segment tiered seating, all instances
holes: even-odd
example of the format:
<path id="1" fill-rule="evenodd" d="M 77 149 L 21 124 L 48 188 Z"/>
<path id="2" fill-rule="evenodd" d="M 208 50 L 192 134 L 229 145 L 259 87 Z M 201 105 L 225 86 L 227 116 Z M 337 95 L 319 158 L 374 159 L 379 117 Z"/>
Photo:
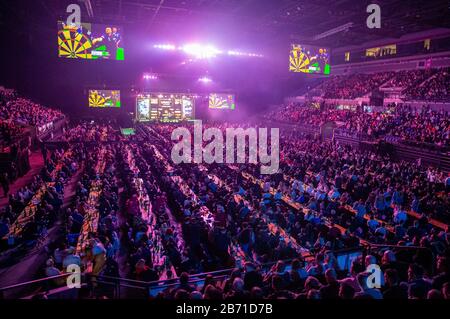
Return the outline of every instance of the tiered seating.
<path id="1" fill-rule="evenodd" d="M 432 111 L 430 108 L 424 107 L 419 111 L 415 111 L 408 105 L 398 105 L 395 109 L 394 114 L 390 111 L 382 112 L 366 113 L 357 111 L 337 110 L 329 104 L 326 109 L 322 111 L 311 107 L 307 104 L 298 104 L 292 103 L 268 114 L 267 119 L 296 123 L 301 127 L 307 125 L 311 125 L 319 128 L 324 124 L 328 122 L 334 122 L 340 125 L 339 128 L 340 133 L 345 132 L 349 135 L 364 134 L 364 139 L 386 138 L 432 144 L 439 146 L 450 146 L 450 136 L 449 132 L 450 122 L 448 113 L 443 111 Z"/>
<path id="2" fill-rule="evenodd" d="M 46 107 L 37 103 L 35 103 L 30 100 L 25 98 L 17 97 L 17 93 L 12 92 L 6 94 L 2 94 L 2 103 L 0 103 L 0 119 L 10 119 L 15 122 L 25 125 L 30 125 L 38 127 L 42 126 L 59 119 L 63 117 L 63 115 L 60 111 Z"/>
<path id="3" fill-rule="evenodd" d="M 289 173 L 283 176 L 282 181 L 277 187 L 278 174 L 271 176 L 269 180 L 274 187 L 266 187 L 267 182 L 254 177 L 260 173 L 258 167 L 248 166 L 248 173 L 242 172 L 243 179 L 239 182 L 240 170 L 232 165 L 226 166 L 226 173 L 221 175 L 229 176 L 248 192 L 252 189 L 250 185 L 258 185 L 266 195 L 260 197 L 263 202 L 266 200 L 284 203 L 297 211 L 303 212 L 303 217 L 306 222 L 298 231 L 291 226 L 286 230 L 280 230 L 287 242 L 303 245 L 309 250 L 316 252 L 316 256 L 322 256 L 323 249 L 336 248 L 336 242 L 330 241 L 331 234 L 342 236 L 341 240 L 348 245 L 352 243 L 370 245 L 374 243 L 383 244 L 397 244 L 405 241 L 402 245 L 410 245 L 424 236 L 440 230 L 447 230 L 446 226 L 432 219 L 428 219 L 421 215 L 409 210 L 404 211 L 406 193 L 402 195 L 402 190 L 395 189 L 381 196 L 377 195 L 370 204 L 361 205 L 357 200 L 354 206 L 351 198 L 355 193 L 347 193 L 348 182 L 355 176 L 359 179 L 358 173 L 361 163 L 374 170 L 382 169 L 386 175 L 390 168 L 389 165 L 383 168 L 369 157 L 363 160 L 364 155 L 353 152 L 345 155 L 344 149 L 338 149 L 332 151 L 333 157 L 329 157 L 324 163 L 331 164 L 331 160 L 339 162 L 336 158 L 342 158 L 341 163 L 346 163 L 342 169 L 334 168 L 323 171 L 321 166 L 314 166 L 314 162 L 310 163 L 308 158 L 291 157 L 296 153 L 302 152 L 305 156 L 309 154 L 318 164 L 322 160 L 311 146 L 300 147 L 300 144 L 290 145 L 289 141 L 280 143 L 291 151 L 291 155 L 283 154 L 284 162 L 282 169 Z M 290 279 L 283 283 L 278 283 L 279 278 L 274 279 L 271 274 L 260 270 L 260 274 L 277 282 L 274 292 L 273 281 L 269 280 L 258 287 L 264 287 L 263 295 L 273 297 L 280 297 L 280 289 L 283 290 L 282 296 L 288 298 L 308 298 L 311 288 L 307 286 L 285 289 L 291 285 Z M 214 285 L 202 281 L 203 286 L 195 288 L 204 291 L 214 291 L 214 297 L 205 292 L 203 298 L 228 298 L 230 290 L 225 283 L 218 280 Z M 308 223 L 327 226 L 329 232 L 326 236 L 320 234 L 315 243 L 311 236 L 301 232 Z M 187 286 L 187 292 L 182 288 L 176 286 L 159 293 L 166 298 L 177 298 L 177 293 L 186 293 L 188 298 L 190 292 L 194 287 Z M 276 218 L 278 224 L 290 225 L 290 214 L 281 210 L 272 213 L 266 212 Z M 313 291 L 316 297 L 326 298 L 326 289 L 321 286 L 331 284 L 319 276 L 313 275 L 320 280 L 316 283 L 318 291 Z M 408 296 L 408 288 L 406 268 L 395 268 L 404 284 L 404 299 Z M 360 290 L 360 294 L 373 294 L 371 298 L 382 298 L 382 294 L 378 291 L 368 292 L 364 286 L 351 286 Z M 331 279 L 342 278 L 339 285 L 343 285 L 354 277 L 345 278 L 341 275 L 335 276 L 330 269 L 327 274 Z M 301 269 L 307 276 L 311 275 L 318 263 L 312 262 L 309 266 Z M 388 263 L 395 259 L 395 252 L 387 251 L 383 263 Z M 426 298 L 426 292 L 419 292 L 409 291 L 410 297 Z M 414 269 L 423 267 L 427 272 L 432 271 L 429 263 L 424 262 L 419 265 L 414 265 Z M 434 245 L 443 243 L 444 238 L 432 238 L 433 245 L 427 247 L 433 250 Z M 393 165 L 393 173 L 406 170 L 403 165 Z M 305 164 L 307 175 L 298 175 L 302 170 L 297 163 Z M 290 272 L 283 266 L 279 266 L 279 276 Z M 338 269 L 330 259 L 324 268 Z M 316 150 L 327 150 L 326 146 L 314 141 L 309 142 L 318 144 Z M 382 177 L 378 174 L 369 172 L 373 177 L 373 182 Z M 354 154 L 357 162 L 351 165 L 352 158 L 350 154 Z M 210 175 L 211 178 L 221 184 L 216 176 Z M 254 197 L 250 196 L 248 202 L 254 202 Z M 358 263 L 354 261 L 353 270 L 357 268 Z M 253 292 L 244 290 L 239 292 L 250 294 Z M 415 181 L 412 185 L 421 185 L 421 182 Z M 286 190 L 285 183 L 292 185 Z M 364 278 L 364 274 L 360 273 L 358 278 Z M 332 172 L 338 172 L 338 177 L 334 176 Z M 301 198 L 300 194 L 306 196 L 307 200 Z M 389 211 L 391 203 L 394 209 Z M 239 175 L 232 175 L 234 170 Z M 384 207 L 380 206 L 382 198 Z M 369 256 L 375 260 L 377 256 Z M 236 280 L 243 278 L 238 275 Z M 385 265 L 386 269 L 392 266 Z M 384 197 L 389 196 L 390 200 Z M 371 181 L 367 180 L 371 186 Z M 357 184 L 352 187 L 357 188 Z"/>
<path id="4" fill-rule="evenodd" d="M 94 178 L 91 182 L 89 190 L 89 193 L 85 207 L 85 212 L 83 218 L 83 225 L 80 232 L 76 249 L 77 254 L 85 252 L 89 243 L 90 236 L 97 233 L 98 229 L 100 214 L 98 209 L 100 198 L 103 188 L 102 180 L 96 177 L 100 176 L 104 173 L 106 165 L 106 148 L 101 147 L 98 152 L 94 169 Z"/>
<path id="5" fill-rule="evenodd" d="M 149 288 L 151 298 L 192 298 L 219 299 L 258 295 L 262 298 L 388 298 L 390 283 L 383 284 L 383 289 L 370 289 L 364 285 L 367 274 L 364 268 L 369 264 L 378 262 L 387 273 L 396 271 L 403 288 L 402 298 L 413 297 L 426 298 L 429 290 L 414 292 L 412 279 L 408 277 L 408 266 L 417 277 L 423 271 L 439 290 L 443 288 L 442 282 L 434 280 L 436 259 L 414 258 L 400 247 L 414 247 L 411 252 L 445 256 L 446 238 L 448 227 L 442 219 L 447 211 L 445 176 L 436 169 L 394 161 L 386 157 L 314 139 L 309 136 L 282 134 L 280 172 L 262 177 L 259 165 L 211 164 L 172 164 L 170 158 L 172 125 L 142 126 L 135 141 L 114 134 L 114 130 L 101 125 L 96 128 L 101 134 L 84 144 L 91 156 L 85 163 L 86 171 L 77 188 L 76 197 L 66 214 L 68 234 L 66 241 L 52 252 L 45 271 L 48 276 L 61 273 L 69 261 L 79 264 L 83 271 L 95 275 L 90 282 L 97 294 L 112 294 L 102 283 L 102 275 L 132 279 Z M 92 130 L 73 131 L 79 141 L 92 134 Z M 198 273 L 218 271 L 221 277 L 213 278 Z M 371 247 L 371 255 L 362 261 L 362 250 Z M 189 276 L 198 283 L 198 287 L 188 284 Z M 144 290 L 139 292 L 138 297 L 146 297 Z M 214 123 L 223 130 L 228 126 Z M 330 292 L 330 285 L 339 288 Z M 238 268 L 232 272 L 225 269 Z"/>
<path id="6" fill-rule="evenodd" d="M 354 99 L 365 95 L 379 88 L 401 88 L 406 100 L 449 101 L 450 95 L 448 88 L 450 83 L 450 68 L 441 68 L 439 69 L 424 69 L 390 72 L 384 72 L 369 74 L 356 74 L 332 76 L 308 92 L 306 96 L 319 96 L 328 99 Z"/>
<path id="7" fill-rule="evenodd" d="M 365 95 L 381 85 L 394 76 L 394 72 L 382 72 L 384 73 L 368 74 L 357 74 L 336 76 L 332 76 L 317 87 L 310 91 L 309 95 L 316 96 L 321 96 L 325 98 L 352 99 Z"/>
<path id="8" fill-rule="evenodd" d="M 429 80 L 425 82 L 421 85 L 415 87 L 411 87 L 407 92 L 407 96 L 411 99 L 415 100 L 438 101 L 450 101 L 450 68 L 443 68 L 438 70 L 436 74 L 432 76 Z"/>
<path id="9" fill-rule="evenodd" d="M 395 72 L 393 78 L 383 85 L 382 87 L 388 88 L 392 87 L 396 88 L 399 87 L 403 90 L 409 91 L 413 90 L 423 82 L 437 72 L 437 69 L 420 69 L 418 70 L 413 70 L 401 71 Z"/>
<path id="10" fill-rule="evenodd" d="M 5 243 L 4 248 L 10 248 L 29 241 L 32 242 L 45 232 L 54 222 L 61 206 L 64 195 L 64 185 L 76 171 L 78 167 L 79 150 L 69 147 L 68 149 L 53 153 L 39 175 L 35 176 L 33 183 L 14 194 L 10 198 L 10 207 L 7 207 L 1 216 L 2 229 L 7 229 L 1 235 Z"/>

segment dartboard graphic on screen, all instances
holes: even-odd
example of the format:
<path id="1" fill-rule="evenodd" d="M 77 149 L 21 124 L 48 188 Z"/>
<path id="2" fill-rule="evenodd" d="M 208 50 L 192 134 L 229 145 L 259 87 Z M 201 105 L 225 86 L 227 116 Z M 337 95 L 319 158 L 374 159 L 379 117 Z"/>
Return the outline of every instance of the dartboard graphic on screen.
<path id="1" fill-rule="evenodd" d="M 91 42 L 87 36 L 79 32 L 75 29 L 66 29 L 58 31 L 58 44 L 59 48 L 58 52 L 60 57 L 72 58 L 76 58 L 91 59 L 92 57 L 90 50 L 92 46 Z"/>
<path id="2" fill-rule="evenodd" d="M 104 107 L 106 101 L 104 97 L 97 92 L 99 91 L 90 91 L 89 98 L 89 106 L 92 107 Z"/>
<path id="3" fill-rule="evenodd" d="M 316 47 L 293 44 L 290 51 L 289 60 L 289 71 L 297 73 L 330 74 L 330 65 L 329 58 L 330 60 L 329 50 L 325 48 L 320 48 Z"/>
<path id="4" fill-rule="evenodd" d="M 120 91 L 118 90 L 89 90 L 89 107 L 102 108 L 115 107 L 119 107 L 121 106 L 120 97 Z"/>
<path id="5" fill-rule="evenodd" d="M 235 96 L 231 94 L 210 93 L 209 98 L 209 108 L 214 109 L 227 109 L 234 110 L 236 105 L 235 104 Z"/>

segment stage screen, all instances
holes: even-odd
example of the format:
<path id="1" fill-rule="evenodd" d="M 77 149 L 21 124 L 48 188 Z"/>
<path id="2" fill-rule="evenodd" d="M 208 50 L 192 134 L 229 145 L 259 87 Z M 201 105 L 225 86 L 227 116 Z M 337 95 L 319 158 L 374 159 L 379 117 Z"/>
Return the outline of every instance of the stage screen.
<path id="1" fill-rule="evenodd" d="M 117 108 L 121 107 L 120 95 L 120 91 L 118 90 L 89 90 L 89 107 L 102 108 L 117 107 Z"/>
<path id="2" fill-rule="evenodd" d="M 234 110 L 236 105 L 235 104 L 235 96 L 231 94 L 210 93 L 209 98 L 209 108 L 214 109 L 225 109 Z"/>
<path id="3" fill-rule="evenodd" d="M 293 44 L 291 47 L 289 59 L 289 71 L 298 73 L 322 74 L 326 75 L 330 74 L 330 53 L 329 49 L 325 48 L 318 47 Z"/>
<path id="4" fill-rule="evenodd" d="M 152 93 L 150 94 L 138 95 L 136 103 L 136 119 L 139 121 L 155 121 L 169 123 L 174 123 L 194 119 L 194 96 L 186 94 L 164 93 Z"/>
<path id="5" fill-rule="evenodd" d="M 97 59 L 120 60 L 124 60 L 124 52 L 122 36 L 122 29 L 115 25 L 102 25 L 98 24 L 82 23 L 80 27 L 70 25 L 66 25 L 64 21 L 58 21 L 58 56 L 63 58 L 86 59 Z"/>

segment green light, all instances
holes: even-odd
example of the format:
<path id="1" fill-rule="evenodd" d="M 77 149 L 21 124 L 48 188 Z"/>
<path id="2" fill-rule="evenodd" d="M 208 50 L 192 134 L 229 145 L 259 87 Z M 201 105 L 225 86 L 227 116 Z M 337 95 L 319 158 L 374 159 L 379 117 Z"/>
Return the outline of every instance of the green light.
<path id="1" fill-rule="evenodd" d="M 124 48 L 117 48 L 116 55 L 116 60 L 124 60 Z"/>

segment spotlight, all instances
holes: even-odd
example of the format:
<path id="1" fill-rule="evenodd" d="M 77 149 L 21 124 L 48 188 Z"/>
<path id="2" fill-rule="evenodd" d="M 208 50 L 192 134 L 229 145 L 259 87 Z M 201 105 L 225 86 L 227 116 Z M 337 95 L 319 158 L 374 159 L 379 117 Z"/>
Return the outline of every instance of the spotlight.
<path id="1" fill-rule="evenodd" d="M 177 48 L 173 45 L 169 44 L 156 44 L 152 47 L 159 49 L 166 50 L 174 50 Z"/>
<path id="2" fill-rule="evenodd" d="M 205 59 L 217 56 L 217 55 L 223 53 L 212 45 L 208 45 L 204 46 L 199 44 L 187 44 L 182 47 L 182 50 L 187 54 L 195 56 L 198 59 Z"/>
<path id="3" fill-rule="evenodd" d="M 209 78 L 205 76 L 206 77 L 199 78 L 198 81 L 199 81 L 206 84 L 211 82 L 213 81 Z"/>
<path id="4" fill-rule="evenodd" d="M 254 53 L 248 53 L 242 52 L 231 50 L 227 51 L 227 54 L 231 56 L 239 56 L 256 57 L 263 57 L 262 55 Z"/>
<path id="5" fill-rule="evenodd" d="M 143 77 L 144 80 L 156 80 L 158 79 L 157 75 L 153 74 L 144 74 Z"/>
<path id="6" fill-rule="evenodd" d="M 188 55 L 193 56 L 194 59 L 208 59 L 217 56 L 221 54 L 225 54 L 231 56 L 261 57 L 264 56 L 254 53 L 250 53 L 233 50 L 222 51 L 217 48 L 211 44 L 207 45 L 196 43 L 192 43 L 190 44 L 186 44 L 181 46 L 177 46 L 172 44 L 154 44 L 153 47 L 157 49 L 174 51 L 177 50 L 181 51 Z"/>

